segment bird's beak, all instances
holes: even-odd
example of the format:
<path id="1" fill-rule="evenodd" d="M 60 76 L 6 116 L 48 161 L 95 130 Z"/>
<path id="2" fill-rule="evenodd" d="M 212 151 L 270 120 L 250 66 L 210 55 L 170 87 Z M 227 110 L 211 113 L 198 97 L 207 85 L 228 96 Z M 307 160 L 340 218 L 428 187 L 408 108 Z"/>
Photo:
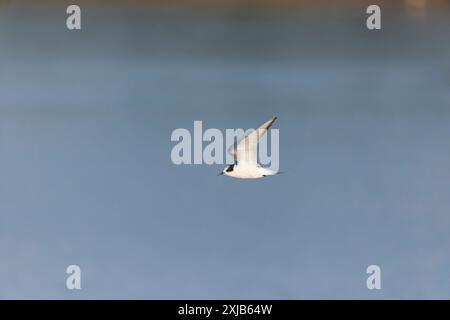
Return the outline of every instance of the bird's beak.
<path id="1" fill-rule="evenodd" d="M 217 176 L 225 175 L 224 174 L 224 172 L 220 172 Z"/>

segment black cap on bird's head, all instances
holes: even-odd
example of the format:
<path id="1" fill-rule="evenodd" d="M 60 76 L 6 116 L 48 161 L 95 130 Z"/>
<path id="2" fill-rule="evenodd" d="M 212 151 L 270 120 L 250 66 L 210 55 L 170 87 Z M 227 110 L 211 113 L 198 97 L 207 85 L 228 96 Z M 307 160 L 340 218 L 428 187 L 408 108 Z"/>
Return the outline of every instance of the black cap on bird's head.
<path id="1" fill-rule="evenodd" d="M 223 171 L 218 174 L 219 175 L 223 175 L 225 174 L 226 176 L 226 173 L 232 172 L 234 168 L 234 163 L 233 165 L 229 165 L 226 167 L 225 168 Z"/>

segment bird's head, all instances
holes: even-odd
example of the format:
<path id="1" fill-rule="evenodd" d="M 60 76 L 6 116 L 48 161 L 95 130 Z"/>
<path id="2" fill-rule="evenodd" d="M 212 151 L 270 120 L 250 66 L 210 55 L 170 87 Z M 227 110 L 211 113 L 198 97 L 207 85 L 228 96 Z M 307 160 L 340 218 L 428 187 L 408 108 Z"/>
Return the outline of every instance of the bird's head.
<path id="1" fill-rule="evenodd" d="M 218 174 L 219 175 L 228 175 L 233 171 L 234 167 L 234 165 L 228 165 L 223 171 Z"/>

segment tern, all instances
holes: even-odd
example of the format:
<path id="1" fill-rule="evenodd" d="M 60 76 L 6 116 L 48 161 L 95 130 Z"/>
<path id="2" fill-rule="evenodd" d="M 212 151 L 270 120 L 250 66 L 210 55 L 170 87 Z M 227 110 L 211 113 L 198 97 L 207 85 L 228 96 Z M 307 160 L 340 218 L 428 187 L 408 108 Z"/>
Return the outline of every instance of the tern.
<path id="1" fill-rule="evenodd" d="M 260 140 L 278 117 L 274 117 L 264 123 L 255 130 L 248 134 L 238 142 L 236 146 L 232 146 L 228 151 L 234 156 L 235 163 L 226 167 L 219 175 L 225 175 L 233 178 L 244 179 L 255 179 L 278 174 L 279 172 L 268 169 L 260 166 L 257 161 L 257 146 Z"/>

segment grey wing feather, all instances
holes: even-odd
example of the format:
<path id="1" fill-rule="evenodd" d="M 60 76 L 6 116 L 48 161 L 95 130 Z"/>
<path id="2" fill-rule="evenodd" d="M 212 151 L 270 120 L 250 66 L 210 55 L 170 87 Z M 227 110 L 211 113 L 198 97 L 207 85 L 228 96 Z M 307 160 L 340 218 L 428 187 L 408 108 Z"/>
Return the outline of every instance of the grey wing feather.
<path id="1" fill-rule="evenodd" d="M 256 146 L 260 140 L 275 121 L 278 117 L 275 117 L 265 122 L 255 130 L 243 137 L 236 145 L 231 146 L 228 150 L 229 154 L 234 156 L 235 162 L 238 161 L 249 162 L 256 163 Z"/>

